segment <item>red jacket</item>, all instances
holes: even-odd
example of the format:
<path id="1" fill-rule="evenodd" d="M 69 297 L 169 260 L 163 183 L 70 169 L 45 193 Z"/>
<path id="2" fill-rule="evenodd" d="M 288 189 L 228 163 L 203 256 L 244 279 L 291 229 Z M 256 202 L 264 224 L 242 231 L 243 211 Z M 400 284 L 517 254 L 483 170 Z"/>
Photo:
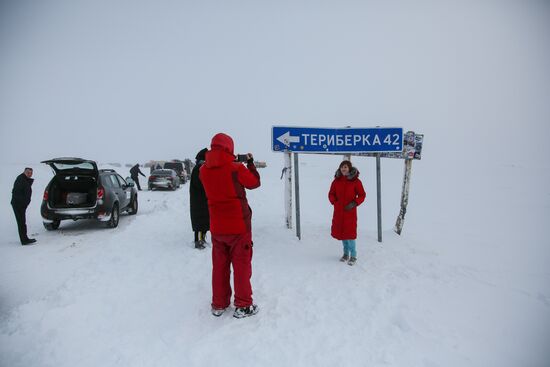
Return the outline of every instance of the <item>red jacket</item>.
<path id="1" fill-rule="evenodd" d="M 242 163 L 234 162 L 233 145 L 222 140 L 219 146 L 213 146 L 206 154 L 205 164 L 200 169 L 200 179 L 204 187 L 208 201 L 208 205 L 210 217 L 210 230 L 213 234 L 224 235 L 245 233 L 251 231 L 251 219 L 252 213 L 247 201 L 245 189 L 254 189 L 260 186 L 260 177 L 253 163 L 249 164 L 245 167 Z"/>
<path id="2" fill-rule="evenodd" d="M 329 200 L 334 207 L 332 222 L 331 233 L 332 237 L 339 240 L 345 240 L 356 239 L 357 235 L 357 214 L 356 207 L 346 212 L 345 206 L 354 201 L 359 206 L 365 200 L 366 194 L 361 181 L 358 177 L 359 173 L 354 167 L 347 177 L 342 175 L 338 170 L 332 183 L 328 195 Z"/>

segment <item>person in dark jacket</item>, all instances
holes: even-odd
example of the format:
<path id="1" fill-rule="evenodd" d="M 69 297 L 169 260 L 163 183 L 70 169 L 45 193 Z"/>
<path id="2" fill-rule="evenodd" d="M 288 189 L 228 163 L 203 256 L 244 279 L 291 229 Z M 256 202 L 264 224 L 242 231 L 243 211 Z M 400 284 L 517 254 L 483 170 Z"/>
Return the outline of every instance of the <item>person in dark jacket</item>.
<path id="1" fill-rule="evenodd" d="M 247 166 L 235 161 L 233 141 L 231 137 L 220 132 L 211 139 L 211 150 L 206 153 L 206 159 L 200 170 L 199 175 L 207 196 L 210 219 L 210 229 L 212 237 L 212 314 L 220 317 L 229 305 L 232 293 L 230 282 L 231 266 L 233 267 L 234 300 L 235 310 L 233 316 L 239 318 L 255 315 L 258 311 L 258 306 L 253 303 L 251 282 L 253 246 L 251 224 L 252 212 L 247 200 L 245 189 L 254 189 L 260 186 L 260 177 L 254 165 L 252 154 L 247 153 Z"/>
<path id="2" fill-rule="evenodd" d="M 334 207 L 332 222 L 331 233 L 332 237 L 342 241 L 344 253 L 340 261 L 346 262 L 350 265 L 354 265 L 357 259 L 356 245 L 355 240 L 357 236 L 357 212 L 356 207 L 360 205 L 365 200 L 366 194 L 359 176 L 359 172 L 348 160 L 344 160 L 340 164 L 330 188 L 328 195 L 329 201 Z"/>
<path id="3" fill-rule="evenodd" d="M 192 226 L 194 233 L 195 248 L 204 250 L 205 246 L 206 233 L 210 230 L 210 222 L 207 199 L 204 188 L 199 176 L 200 167 L 204 164 L 206 152 L 209 150 L 206 147 L 197 153 L 196 158 L 196 164 L 191 173 L 190 186 L 189 190 L 190 194 L 190 211 Z"/>
<path id="4" fill-rule="evenodd" d="M 26 210 L 31 201 L 32 191 L 32 186 L 34 179 L 32 179 L 33 169 L 27 167 L 16 179 L 13 186 L 11 203 L 17 223 L 20 240 L 22 245 L 27 245 L 35 243 L 36 239 L 28 238 L 27 234 L 26 217 Z"/>
<path id="5" fill-rule="evenodd" d="M 141 176 L 146 177 L 141 171 L 139 167 L 139 164 L 135 164 L 130 170 L 130 174 L 132 179 L 136 184 L 139 190 L 141 191 L 141 189 L 139 181 L 138 174 L 143 175 Z"/>

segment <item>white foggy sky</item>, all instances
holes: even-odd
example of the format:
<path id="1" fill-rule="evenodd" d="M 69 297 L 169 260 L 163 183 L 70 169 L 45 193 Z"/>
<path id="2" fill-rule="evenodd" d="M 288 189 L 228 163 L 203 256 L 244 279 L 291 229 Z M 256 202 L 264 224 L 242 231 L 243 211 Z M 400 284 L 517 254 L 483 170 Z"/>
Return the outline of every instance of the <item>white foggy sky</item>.
<path id="1" fill-rule="evenodd" d="M 547 142 L 550 120 L 550 1 L 398 1 L 60 1 L 2 1 L 0 7 L 0 160 L 14 163 L 34 162 L 58 156 L 78 156 L 103 162 L 142 162 L 152 159 L 193 158 L 199 149 L 208 145 L 213 134 L 222 131 L 234 137 L 237 152 L 253 152 L 258 159 L 273 160 L 270 143 L 272 125 L 343 127 L 399 126 L 426 134 L 425 148 L 433 155 L 462 155 L 466 147 L 476 153 L 514 150 L 513 156 L 550 153 Z"/>

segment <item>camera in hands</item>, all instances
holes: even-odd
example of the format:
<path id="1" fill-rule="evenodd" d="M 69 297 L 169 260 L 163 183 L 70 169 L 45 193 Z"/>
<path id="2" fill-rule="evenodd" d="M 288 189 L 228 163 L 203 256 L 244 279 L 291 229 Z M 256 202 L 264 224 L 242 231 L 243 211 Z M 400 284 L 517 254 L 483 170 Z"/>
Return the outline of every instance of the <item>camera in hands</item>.
<path id="1" fill-rule="evenodd" d="M 247 162 L 248 158 L 248 154 L 237 154 L 236 161 L 241 162 Z"/>

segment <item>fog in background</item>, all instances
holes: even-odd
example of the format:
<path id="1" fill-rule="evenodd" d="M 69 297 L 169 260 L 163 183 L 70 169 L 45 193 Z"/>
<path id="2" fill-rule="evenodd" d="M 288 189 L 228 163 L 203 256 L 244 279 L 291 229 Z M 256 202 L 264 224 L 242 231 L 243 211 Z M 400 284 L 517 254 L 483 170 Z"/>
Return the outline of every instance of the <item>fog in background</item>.
<path id="1" fill-rule="evenodd" d="M 144 162 L 151 159 L 193 158 L 198 150 L 209 145 L 212 135 L 223 130 L 234 138 L 237 152 L 254 152 L 257 159 L 282 162 L 281 156 L 271 152 L 271 125 L 330 127 L 398 126 L 426 134 L 423 159 L 474 163 L 480 159 L 522 163 L 534 160 L 543 162 L 550 151 L 548 144 L 550 108 L 550 1 L 399 1 L 72 1 L 0 1 L 0 8 L 0 162 L 31 163 L 58 156 L 77 156 L 104 162 Z"/>

